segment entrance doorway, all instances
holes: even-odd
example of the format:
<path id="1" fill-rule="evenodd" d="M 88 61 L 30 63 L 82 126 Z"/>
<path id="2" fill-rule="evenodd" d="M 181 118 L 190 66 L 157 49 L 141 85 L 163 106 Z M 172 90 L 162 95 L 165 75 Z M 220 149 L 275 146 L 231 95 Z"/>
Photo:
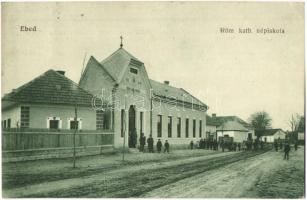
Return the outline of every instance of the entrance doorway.
<path id="1" fill-rule="evenodd" d="M 136 148 L 137 139 L 136 126 L 136 115 L 135 108 L 132 104 L 129 108 L 129 120 L 128 125 L 129 123 L 128 136 L 129 134 L 128 144 L 129 148 Z"/>

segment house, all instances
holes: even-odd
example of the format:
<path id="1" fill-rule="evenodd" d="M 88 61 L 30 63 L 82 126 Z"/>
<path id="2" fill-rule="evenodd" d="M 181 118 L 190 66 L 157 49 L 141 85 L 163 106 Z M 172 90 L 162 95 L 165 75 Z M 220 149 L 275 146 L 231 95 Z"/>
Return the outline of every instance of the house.
<path id="1" fill-rule="evenodd" d="M 220 140 L 224 137 L 229 137 L 233 139 L 233 141 L 238 142 L 243 142 L 244 140 L 251 139 L 255 139 L 255 134 L 253 128 L 246 122 L 240 118 L 236 116 L 218 116 L 214 113 L 211 117 L 207 115 L 207 129 L 208 133 L 207 134 L 211 135 L 210 137 L 214 139 Z"/>
<path id="2" fill-rule="evenodd" d="M 92 109 L 92 100 L 93 96 L 65 76 L 65 72 L 61 71 L 49 70 L 48 71 L 29 82 L 7 94 L 2 99 L 2 128 L 41 129 L 52 129 L 59 130 L 74 129 L 76 128 L 84 130 L 95 130 L 103 127 L 103 124 L 101 120 L 103 116 L 96 115 L 96 111 Z M 75 107 L 77 107 L 77 124 L 75 121 Z"/>
<path id="3" fill-rule="evenodd" d="M 267 129 L 263 130 L 256 130 L 256 135 L 258 135 L 260 136 L 260 140 L 264 142 L 271 143 L 272 143 L 276 140 L 285 140 L 286 138 L 286 133 L 281 129 Z"/>
<path id="4" fill-rule="evenodd" d="M 79 83 L 80 87 L 89 92 L 96 97 L 94 102 L 102 102 L 106 101 L 112 109 L 105 110 L 109 115 L 110 125 L 114 132 L 114 146 L 119 147 L 125 145 L 132 147 L 130 144 L 139 142 L 139 138 L 142 132 L 148 138 L 151 134 L 155 142 L 160 138 L 163 143 L 166 139 L 173 145 L 186 145 L 192 140 L 198 140 L 202 137 L 205 137 L 206 129 L 206 113 L 208 106 L 185 90 L 174 86 L 168 81 L 160 82 L 149 79 L 146 69 L 145 64 L 125 50 L 122 46 L 108 57 L 100 62 L 92 56 L 91 56 L 81 77 Z M 135 131 L 137 137 L 133 136 Z"/>
<path id="5" fill-rule="evenodd" d="M 215 121 L 216 114 L 211 114 L 213 115 L 212 117 L 208 115 L 206 117 L 206 138 L 215 139 L 217 139 L 216 136 L 217 127 L 221 124 L 216 120 Z"/>
<path id="6" fill-rule="evenodd" d="M 236 121 L 226 121 L 217 128 L 217 136 L 218 140 L 225 137 L 233 138 L 233 141 L 242 143 L 243 141 L 247 141 L 248 139 L 252 139 L 252 133 L 250 133 L 248 129 L 243 126 L 243 125 Z"/>

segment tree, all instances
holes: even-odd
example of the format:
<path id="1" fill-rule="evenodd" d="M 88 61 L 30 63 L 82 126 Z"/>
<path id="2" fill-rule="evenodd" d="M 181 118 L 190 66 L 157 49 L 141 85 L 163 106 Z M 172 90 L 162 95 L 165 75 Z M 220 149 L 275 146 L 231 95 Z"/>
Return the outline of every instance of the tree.
<path id="1" fill-rule="evenodd" d="M 305 127 L 305 117 L 298 114 L 292 114 L 291 118 L 289 120 L 289 125 L 291 129 L 292 132 L 303 131 L 304 131 Z"/>
<path id="2" fill-rule="evenodd" d="M 298 131 L 300 132 L 304 132 L 305 130 L 305 118 L 306 117 L 302 116 L 301 115 L 298 127 Z"/>
<path id="3" fill-rule="evenodd" d="M 268 113 L 264 111 L 259 111 L 261 112 L 256 112 L 250 115 L 249 122 L 255 130 L 264 130 L 270 128 L 271 128 L 271 124 L 272 120 Z M 261 135 L 257 135 L 258 139 L 260 136 Z"/>
<path id="4" fill-rule="evenodd" d="M 297 114 L 294 115 L 293 113 L 291 117 L 289 120 L 289 122 L 288 122 L 292 132 L 296 131 L 298 128 L 300 120 L 300 116 Z"/>

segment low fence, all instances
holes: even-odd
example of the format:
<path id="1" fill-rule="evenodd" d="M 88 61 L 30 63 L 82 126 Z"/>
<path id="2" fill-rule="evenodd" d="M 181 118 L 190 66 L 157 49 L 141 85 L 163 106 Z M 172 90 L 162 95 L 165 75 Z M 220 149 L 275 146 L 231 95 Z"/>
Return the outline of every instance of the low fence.
<path id="1" fill-rule="evenodd" d="M 73 149 L 75 139 L 75 146 L 78 152 L 82 152 L 83 155 L 88 149 L 93 152 L 88 154 L 101 153 L 102 149 L 113 146 L 114 142 L 114 132 L 110 131 L 97 132 L 89 131 L 84 131 L 75 133 L 71 132 L 41 131 L 11 131 L 3 130 L 2 135 L 2 147 L 3 157 L 35 156 L 40 155 L 44 157 L 44 158 L 52 155 L 56 157 L 65 157 L 69 156 Z"/>

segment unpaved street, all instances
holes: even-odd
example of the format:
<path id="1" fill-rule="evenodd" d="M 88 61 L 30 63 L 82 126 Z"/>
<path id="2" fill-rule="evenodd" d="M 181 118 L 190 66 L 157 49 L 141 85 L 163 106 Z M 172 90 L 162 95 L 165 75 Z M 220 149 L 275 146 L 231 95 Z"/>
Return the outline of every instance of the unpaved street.
<path id="1" fill-rule="evenodd" d="M 102 161 L 96 158 L 79 161 L 79 168 L 73 169 L 65 165 L 55 162 L 56 171 L 52 170 L 52 165 L 46 161 L 36 161 L 31 164 L 41 164 L 41 171 L 29 173 L 22 167 L 22 163 L 4 165 L 4 169 L 15 166 L 4 174 L 4 196 L 13 197 L 254 197 L 282 197 L 295 198 L 303 196 L 304 180 L 304 160 L 303 147 L 296 152 L 291 152 L 291 157 L 289 161 L 282 160 L 282 153 L 270 151 L 266 152 L 216 152 L 204 150 L 187 151 L 177 151 L 170 154 L 149 154 L 135 153 L 127 155 L 127 162 L 121 163 L 117 155 L 106 157 Z M 29 181 L 17 182 L 20 178 L 32 177 Z M 25 165 L 31 165 L 30 161 Z M 89 166 L 84 165 L 89 162 Z"/>

